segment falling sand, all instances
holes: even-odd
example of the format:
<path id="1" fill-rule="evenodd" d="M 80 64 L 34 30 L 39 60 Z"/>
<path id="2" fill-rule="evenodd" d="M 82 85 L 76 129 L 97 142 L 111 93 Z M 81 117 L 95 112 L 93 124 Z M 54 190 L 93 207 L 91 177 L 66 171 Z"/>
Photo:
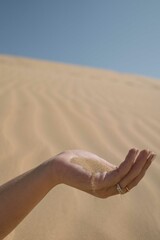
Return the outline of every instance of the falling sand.
<path id="1" fill-rule="evenodd" d="M 108 166 L 107 165 L 97 161 L 98 160 L 93 159 L 83 158 L 76 157 L 71 159 L 71 162 L 77 164 L 81 166 L 88 172 L 92 174 L 91 181 L 91 187 L 93 192 L 95 192 L 96 188 L 95 178 L 96 174 L 97 173 L 101 173 L 108 172 L 112 170 L 112 168 Z"/>

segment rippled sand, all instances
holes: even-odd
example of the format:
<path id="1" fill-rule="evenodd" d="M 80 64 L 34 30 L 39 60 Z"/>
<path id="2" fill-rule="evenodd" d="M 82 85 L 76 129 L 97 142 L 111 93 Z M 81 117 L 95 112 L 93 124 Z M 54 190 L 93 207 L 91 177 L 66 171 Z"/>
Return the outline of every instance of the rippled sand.
<path id="1" fill-rule="evenodd" d="M 118 196 L 104 200 L 95 198 L 85 193 L 63 185 L 56 187 L 6 239 L 11 240 L 49 240 L 53 239 L 60 240 L 107 240 L 126 240 L 159 240 L 160 232 L 160 210 L 159 206 L 160 192 L 159 184 L 160 180 L 160 159 L 160 81 L 137 76 L 122 74 L 114 72 L 76 66 L 6 56 L 0 56 L 0 167 L 1 171 L 0 178 L 0 184 L 19 174 L 35 166 L 51 156 L 68 149 L 82 149 L 93 152 L 116 165 L 122 161 L 130 147 L 142 148 L 149 148 L 157 153 L 158 157 L 144 179 L 137 188 L 122 197 Z"/>

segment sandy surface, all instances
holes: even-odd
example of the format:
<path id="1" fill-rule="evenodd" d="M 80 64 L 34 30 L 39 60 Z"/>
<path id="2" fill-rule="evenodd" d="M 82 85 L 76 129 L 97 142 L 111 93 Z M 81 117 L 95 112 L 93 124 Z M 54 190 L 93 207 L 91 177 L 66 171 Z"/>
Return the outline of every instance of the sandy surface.
<path id="1" fill-rule="evenodd" d="M 160 154 L 160 81 L 137 76 L 121 74 L 113 72 L 55 63 L 0 56 L 0 167 L 1 171 L 0 178 L 0 184 L 35 166 L 51 156 L 67 149 L 82 149 L 93 152 L 116 165 L 122 161 L 129 148 L 134 147 L 142 149 L 148 148 L 156 152 L 158 156 L 145 178 L 136 188 L 126 195 L 109 198 L 105 200 L 95 198 L 85 193 L 63 185 L 56 187 L 6 239 L 11 240 L 49 240 L 53 239 L 62 240 L 159 240 L 160 230 L 160 166 L 159 158 Z"/>

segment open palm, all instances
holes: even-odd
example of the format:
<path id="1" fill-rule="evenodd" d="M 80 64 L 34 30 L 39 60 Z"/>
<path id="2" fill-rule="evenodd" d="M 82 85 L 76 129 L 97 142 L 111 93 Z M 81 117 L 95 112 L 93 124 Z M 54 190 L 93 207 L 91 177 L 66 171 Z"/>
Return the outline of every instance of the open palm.
<path id="1" fill-rule="evenodd" d="M 117 167 L 109 162 L 94 154 L 83 150 L 69 150 L 61 153 L 57 155 L 54 159 L 57 163 L 58 168 L 57 169 L 59 173 L 58 179 L 59 183 L 63 183 L 81 190 L 91 194 L 97 197 L 104 198 L 118 194 L 117 188 L 117 184 L 119 184 L 123 190 L 123 194 L 124 193 L 136 186 L 143 177 L 146 171 L 150 165 L 155 155 L 154 153 L 148 150 L 144 150 L 140 151 L 133 148 L 128 153 L 123 162 Z M 87 161 L 87 166 L 91 167 L 96 165 L 101 166 L 106 170 L 102 171 L 101 169 L 94 172 L 88 169 L 82 163 Z"/>

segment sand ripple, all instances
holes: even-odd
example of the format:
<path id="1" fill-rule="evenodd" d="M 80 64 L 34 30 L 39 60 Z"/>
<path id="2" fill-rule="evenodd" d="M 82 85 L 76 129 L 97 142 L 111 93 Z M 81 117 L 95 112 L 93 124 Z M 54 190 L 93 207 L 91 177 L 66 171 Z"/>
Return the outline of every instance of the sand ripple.
<path id="1" fill-rule="evenodd" d="M 1 157 L 0 162 L 1 172 L 0 179 L 2 183 L 38 164 L 53 155 L 64 150 L 78 148 L 93 152 L 110 161 L 114 164 L 119 164 L 130 147 L 150 148 L 160 156 L 160 81 L 106 71 L 48 62 L 1 56 L 0 61 L 0 145 Z M 21 240 L 40 239 L 46 240 L 55 239 L 59 240 L 84 239 L 100 240 L 109 239 L 119 240 L 124 239 L 136 240 L 140 239 L 151 240 L 158 240 L 160 232 L 159 218 L 160 214 L 159 206 L 160 190 L 159 185 L 160 179 L 159 175 L 160 165 L 158 158 L 142 183 L 128 195 L 122 198 L 117 197 L 104 200 L 96 199 L 84 193 L 66 186 L 60 186 L 50 193 L 12 234 L 5 239 Z"/>

